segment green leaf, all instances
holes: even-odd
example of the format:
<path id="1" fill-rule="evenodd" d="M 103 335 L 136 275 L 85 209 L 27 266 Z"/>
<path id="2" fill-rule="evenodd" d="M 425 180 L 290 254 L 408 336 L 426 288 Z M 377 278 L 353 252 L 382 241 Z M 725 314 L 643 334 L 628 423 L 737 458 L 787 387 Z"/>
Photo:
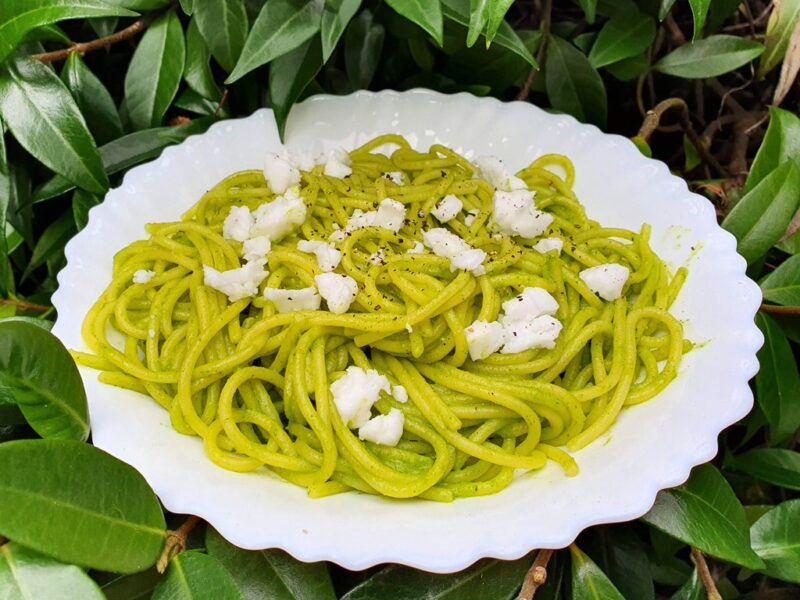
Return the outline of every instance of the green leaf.
<path id="1" fill-rule="evenodd" d="M 765 254 L 780 239 L 798 208 L 800 201 L 800 172 L 793 162 L 787 161 L 777 168 L 762 180 L 738 202 L 724 220 L 722 226 L 737 238 L 737 250 L 750 264 Z"/>
<path id="2" fill-rule="evenodd" d="M 105 17 L 103 18 L 97 18 L 89 20 L 89 24 L 98 37 L 106 37 L 115 32 L 119 23 L 119 17 Z"/>
<path id="3" fill-rule="evenodd" d="M 671 598 L 671 600 L 707 600 L 708 596 L 698 574 L 697 569 L 694 569 L 691 575 L 686 581 Z"/>
<path id="4" fill-rule="evenodd" d="M 9 250 L 7 227 L 7 213 L 12 190 L 10 172 L 6 154 L 5 141 L 5 132 L 4 123 L 0 119 L 0 296 L 5 297 L 14 290 L 14 277 L 9 260 Z"/>
<path id="5" fill-rule="evenodd" d="M 653 509 L 641 518 L 645 522 L 702 551 L 718 558 L 758 570 L 762 565 L 760 559 L 751 551 L 747 524 L 742 506 L 728 483 L 714 466 L 707 464 L 695 468 L 687 482 L 679 487 L 659 492 Z"/>
<path id="6" fill-rule="evenodd" d="M 96 584 L 83 570 L 76 566 L 63 564 L 55 561 L 15 543 L 11 542 L 0 546 L 0 591 L 4 600 L 29 600 L 55 598 L 62 600 L 104 600 L 105 597 Z"/>
<path id="7" fill-rule="evenodd" d="M 361 4 L 361 0 L 339 0 L 337 3 L 330 0 L 326 0 L 324 9 L 321 19 L 321 30 L 322 58 L 323 62 L 327 62 L 330 57 L 347 26 L 357 11 Z"/>
<path id="8" fill-rule="evenodd" d="M 800 424 L 800 374 L 789 343 L 779 324 L 766 314 L 758 313 L 755 320 L 766 340 L 757 355 L 761 367 L 755 379 L 756 399 L 768 423 L 770 441 L 774 444 L 783 443 L 792 437 Z"/>
<path id="9" fill-rule="evenodd" d="M 777 448 L 758 448 L 735 457 L 732 462 L 732 466 L 737 470 L 755 478 L 780 487 L 800 491 L 800 453 L 792 450 Z"/>
<path id="10" fill-rule="evenodd" d="M 78 231 L 84 228 L 88 222 L 88 213 L 90 209 L 101 202 L 102 198 L 94 194 L 85 191 L 77 188 L 73 194 L 72 199 L 72 214 L 75 225 Z"/>
<path id="11" fill-rule="evenodd" d="M 487 41 L 487 46 L 492 42 L 500 27 L 505 21 L 505 16 L 512 4 L 514 0 L 491 0 L 491 8 L 485 32 L 485 36 Z"/>
<path id="12" fill-rule="evenodd" d="M 800 583 L 800 499 L 784 502 L 768 512 L 751 527 L 751 535 L 755 552 L 761 557 L 766 565 L 765 573 L 772 577 L 795 583 Z"/>
<path id="13" fill-rule="evenodd" d="M 122 136 L 123 132 L 121 121 L 112 97 L 102 82 L 88 68 L 78 53 L 71 53 L 67 59 L 61 74 L 61 79 L 70 91 L 86 121 L 89 128 L 98 144 L 102 144 Z"/>
<path id="14" fill-rule="evenodd" d="M 581 121 L 594 123 L 602 128 L 606 125 L 607 103 L 605 87 L 598 73 L 583 54 L 568 42 L 559 37 L 553 36 L 548 47 L 545 72 L 545 80 L 548 97 L 552 106 L 557 109 L 572 115 Z"/>
<path id="15" fill-rule="evenodd" d="M 80 442 L 60 440 L 21 440 L 0 444 L 0 534 L 28 547 L 62 561 L 86 567 L 120 573 L 138 572 L 154 564 L 162 549 L 165 536 L 164 517 L 158 500 L 141 475 L 131 467 L 97 448 Z"/>
<path id="16" fill-rule="evenodd" d="M 611 17 L 626 12 L 639 10 L 636 3 L 632 0 L 598 0 L 596 7 L 596 13 L 607 17 Z M 647 12 L 652 12 L 648 7 Z M 642 3 L 646 6 L 647 6 L 647 3 Z"/>
<path id="17" fill-rule="evenodd" d="M 283 138 L 286 123 L 290 109 L 319 71 L 323 63 L 321 52 L 321 41 L 317 36 L 296 49 L 282 56 L 275 60 L 269 74 L 269 88 L 273 111 L 281 138 Z"/>
<path id="18" fill-rule="evenodd" d="M 500 25 L 493 40 L 494 43 L 515 53 L 524 59 L 532 68 L 538 68 L 538 64 L 529 50 L 514 30 L 507 22 L 503 21 Z M 444 17 L 451 21 L 468 28 L 470 20 L 470 15 L 469 0 L 442 0 L 442 8 Z"/>
<path id="19" fill-rule="evenodd" d="M 769 19 L 764 40 L 765 49 L 759 61 L 757 76 L 762 78 L 782 62 L 786 54 L 792 34 L 800 21 L 800 0 L 781 0 L 780 2 L 776 2 Z"/>
<path id="20" fill-rule="evenodd" d="M 247 36 L 248 26 L 247 16 L 243 0 L 203 0 L 195 6 L 193 20 L 197 21 L 197 26 L 213 56 L 226 72 L 231 72 L 239 58 Z"/>
<path id="21" fill-rule="evenodd" d="M 76 185 L 95 192 L 104 192 L 110 185 L 103 170 L 98 151 L 79 109 L 69 92 L 50 67 L 37 61 L 25 57 L 0 67 L 0 115 L 19 143 L 38 160 Z"/>
<path id="22" fill-rule="evenodd" d="M 133 16 L 137 14 L 120 7 L 116 7 L 103 0 L 3 0 L 0 4 L 0 63 L 4 60 L 24 37 L 26 33 L 36 28 L 66 19 L 72 19 L 107 16 Z"/>
<path id="23" fill-rule="evenodd" d="M 645 547 L 631 527 L 619 526 L 593 527 L 582 535 L 581 544 L 586 552 L 625 598 L 635 598 L 639 600 L 653 600 L 655 596 L 653 581 Z"/>
<path id="24" fill-rule="evenodd" d="M 706 25 L 706 32 L 717 32 L 722 26 L 726 20 L 736 13 L 738 8 L 741 4 L 743 0 L 711 0 L 709 14 Z"/>
<path id="25" fill-rule="evenodd" d="M 697 40 L 700 36 L 704 27 L 708 13 L 711 0 L 689 0 L 690 5 L 693 17 L 693 40 Z"/>
<path id="26" fill-rule="evenodd" d="M 62 29 L 55 25 L 46 25 L 30 31 L 25 35 L 22 43 L 53 41 L 60 42 L 66 45 L 71 45 L 72 41 L 70 39 Z"/>
<path id="27" fill-rule="evenodd" d="M 107 600 L 151 600 L 152 592 L 161 580 L 161 576 L 154 567 L 145 571 L 129 575 L 119 576 L 102 585 L 102 590 Z"/>
<path id="28" fill-rule="evenodd" d="M 659 21 L 663 21 L 669 13 L 676 1 L 677 0 L 661 0 L 659 9 L 658 16 Z"/>
<path id="29" fill-rule="evenodd" d="M 593 24 L 595 19 L 597 8 L 598 0 L 577 0 L 583 11 L 585 15 L 586 20 L 589 24 Z"/>
<path id="30" fill-rule="evenodd" d="M 418 25 L 432 37 L 440 47 L 443 45 L 443 22 L 441 5 L 438 1 L 426 0 L 387 0 L 387 4 L 399 14 Z"/>
<path id="31" fill-rule="evenodd" d="M 775 303 L 787 306 L 800 306 L 800 256 L 791 256 L 781 264 L 765 278 L 761 281 L 760 286 L 765 299 Z"/>
<path id="32" fill-rule="evenodd" d="M 89 433 L 89 426 L 86 396 L 80 376 L 73 360 L 59 339 L 43 329 L 26 322 L 5 320 L 0 323 L 0 336 L 3 340 L 0 350 L 0 398 L 7 402 L 17 404 L 30 425 L 40 436 L 48 438 L 86 440 Z"/>
<path id="33" fill-rule="evenodd" d="M 189 87 L 206 99 L 220 99 L 221 92 L 215 81 L 210 64 L 210 52 L 198 28 L 196 19 L 192 18 L 190 22 L 186 34 L 186 58 L 183 76 Z"/>
<path id="34" fill-rule="evenodd" d="M 622 595 L 598 566 L 574 544 L 569 547 L 572 559 L 572 600 L 625 600 Z"/>
<path id="35" fill-rule="evenodd" d="M 770 119 L 766 134 L 753 162 L 744 187 L 745 192 L 751 191 L 759 182 L 780 165 L 791 159 L 800 169 L 800 118 L 791 112 L 772 106 L 769 107 Z"/>
<path id="36" fill-rule="evenodd" d="M 230 573 L 213 557 L 196 550 L 179 553 L 172 559 L 164 577 L 155 588 L 151 600 L 241 600 L 243 597 Z"/>
<path id="37" fill-rule="evenodd" d="M 619 62 L 621 60 L 638 55 L 648 48 L 655 38 L 656 27 L 653 18 L 638 11 L 633 11 L 619 14 L 611 18 L 602 28 L 589 54 L 589 62 L 596 68 Z"/>
<path id="38" fill-rule="evenodd" d="M 185 53 L 184 35 L 180 21 L 174 11 L 170 11 L 157 19 L 147 30 L 135 50 L 125 77 L 125 101 L 131 123 L 137 131 L 159 125 L 177 92 L 184 69 Z"/>
<path id="39" fill-rule="evenodd" d="M 233 71 L 226 81 L 229 85 L 249 72 L 298 47 L 317 33 L 321 26 L 321 17 L 324 6 L 324 0 L 268 0 L 259 14 L 248 36 L 240 57 Z"/>
<path id="40" fill-rule="evenodd" d="M 470 18 L 466 42 L 467 47 L 472 47 L 483 32 L 488 22 L 491 0 L 470 0 Z"/>
<path id="41" fill-rule="evenodd" d="M 715 35 L 698 41 L 682 45 L 659 60 L 654 66 L 654 70 L 673 76 L 692 79 L 714 77 L 738 69 L 763 53 L 764 47 L 758 43 L 735 35 Z"/>
<path id="42" fill-rule="evenodd" d="M 493 559 L 485 559 L 460 572 L 444 575 L 429 573 L 397 565 L 391 565 L 380 571 L 346 593 L 340 600 L 384 600 L 390 598 L 394 600 L 456 600 L 506 600 L 518 590 L 531 563 L 530 556 L 514 561 L 500 561 Z"/>
<path id="43" fill-rule="evenodd" d="M 194 0 L 180 0 L 180 4 L 184 14 L 191 16 L 194 12 L 195 4 Z"/>
<path id="44" fill-rule="evenodd" d="M 69 212 L 65 212 L 55 221 L 48 226 L 37 241 L 30 260 L 23 274 L 23 279 L 27 278 L 35 269 L 42 265 L 59 252 L 62 252 L 66 243 L 75 233 L 75 229 L 72 217 Z"/>
<path id="45" fill-rule="evenodd" d="M 346 70 L 349 80 L 356 89 L 368 87 L 373 78 L 380 59 L 384 38 L 384 30 L 383 26 L 374 22 L 373 14 L 368 10 L 364 10 L 351 22 L 347 29 L 344 45 Z"/>
<path id="46" fill-rule="evenodd" d="M 219 561 L 232 575 L 242 594 L 243 600 L 259 600 L 266 597 L 272 600 L 335 600 L 336 597 L 326 563 L 304 563 L 296 560 L 281 550 L 248 551 L 237 548 L 225 540 L 210 526 L 206 533 L 205 543 L 208 553 Z"/>
<path id="47" fill-rule="evenodd" d="M 691 171 L 701 164 L 702 160 L 696 148 L 687 135 L 684 134 L 683 139 L 683 148 L 685 159 L 684 170 L 685 174 Z"/>
<path id="48" fill-rule="evenodd" d="M 173 103 L 173 107 L 201 115 L 213 115 L 217 110 L 219 103 L 203 97 L 192 89 L 186 89 L 183 93 L 178 96 Z"/>

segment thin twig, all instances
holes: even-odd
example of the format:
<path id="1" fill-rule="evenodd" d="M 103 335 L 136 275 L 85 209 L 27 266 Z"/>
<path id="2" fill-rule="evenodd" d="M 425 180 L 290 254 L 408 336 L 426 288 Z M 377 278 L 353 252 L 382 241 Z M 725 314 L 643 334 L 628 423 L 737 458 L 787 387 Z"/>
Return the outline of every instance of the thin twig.
<path id="1" fill-rule="evenodd" d="M 225 88 L 214 113 L 214 117 L 218 117 L 221 111 L 225 105 L 228 99 L 229 92 L 228 88 Z"/>
<path id="2" fill-rule="evenodd" d="M 11 298 L 6 299 L 0 299 L 0 305 L 12 305 L 22 310 L 38 312 L 44 312 L 49 311 L 52 307 L 50 306 L 32 303 L 17 299 Z"/>
<path id="3" fill-rule="evenodd" d="M 722 600 L 722 597 L 719 592 L 712 576 L 710 572 L 704 556 L 700 551 L 695 548 L 691 548 L 691 558 L 697 568 L 699 575 L 708 595 L 708 600 Z"/>
<path id="4" fill-rule="evenodd" d="M 546 567 L 554 551 L 549 549 L 542 549 L 538 551 L 533 563 L 526 575 L 520 592 L 518 596 L 517 600 L 532 600 L 538 588 L 542 586 L 547 580 L 547 572 Z"/>
<path id="5" fill-rule="evenodd" d="M 199 517 L 191 515 L 187 519 L 176 531 L 168 530 L 164 548 L 156 564 L 157 571 L 163 574 L 166 570 L 172 558 L 185 550 L 186 544 L 186 540 L 189 534 L 200 521 Z"/>
<path id="6" fill-rule="evenodd" d="M 800 307 L 794 306 L 783 306 L 761 303 L 759 310 L 762 312 L 772 314 L 800 315 Z"/>
<path id="7" fill-rule="evenodd" d="M 545 58 L 545 53 L 549 40 L 550 26 L 552 7 L 552 0 L 545 0 L 540 28 L 542 36 L 537 53 L 537 59 L 538 69 L 531 69 L 522 88 L 516 97 L 516 100 L 523 101 L 527 100 L 537 75 L 541 70 L 541 66 Z"/>

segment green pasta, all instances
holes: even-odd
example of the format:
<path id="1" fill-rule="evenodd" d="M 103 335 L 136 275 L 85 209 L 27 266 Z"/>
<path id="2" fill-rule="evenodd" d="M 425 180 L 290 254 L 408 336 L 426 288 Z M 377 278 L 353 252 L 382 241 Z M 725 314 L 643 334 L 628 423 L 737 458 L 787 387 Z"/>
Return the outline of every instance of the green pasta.
<path id="1" fill-rule="evenodd" d="M 317 497 L 354 490 L 396 498 L 418 497 L 438 501 L 496 493 L 510 484 L 517 469 L 536 470 L 553 460 L 571 477 L 578 469 L 569 452 L 582 448 L 606 432 L 626 405 L 641 403 L 660 393 L 675 377 L 683 353 L 691 348 L 678 321 L 668 312 L 687 274 L 683 268 L 672 274 L 649 246 L 650 227 L 644 224 L 639 232 L 603 227 L 588 218 L 572 190 L 575 170 L 566 156 L 544 155 L 516 174 L 535 195 L 535 207 L 553 218 L 544 232 L 532 238 L 498 233 L 493 210 L 494 185 L 480 176 L 474 164 L 447 147 L 435 144 L 426 152 L 415 151 L 401 135 L 383 135 L 349 153 L 352 173 L 343 178 L 326 175 L 321 164 L 302 172 L 298 193 L 306 207 L 305 218 L 291 233 L 272 241 L 258 293 L 232 301 L 208 283 L 208 266 L 220 272 L 242 268 L 243 243 L 224 237 L 223 224 L 234 206 L 255 210 L 277 198 L 261 170 L 235 173 L 211 189 L 178 222 L 148 224 L 149 239 L 132 243 L 115 255 L 112 282 L 85 317 L 82 334 L 90 352 L 73 352 L 78 362 L 101 371 L 100 381 L 146 394 L 166 409 L 177 432 L 201 437 L 207 455 L 216 465 L 239 472 L 266 467 Z M 503 323 L 503 304 L 531 287 L 545 291 L 558 302 L 548 317 L 561 323 L 553 347 L 534 347 L 517 352 L 494 352 L 473 361 L 467 330 L 473 322 Z M 408 394 L 408 401 L 383 389 L 370 414 L 402 413 L 402 435 L 396 445 L 362 440 L 340 412 L 332 385 L 352 367 L 380 373 Z M 342 256 L 334 271 L 358 284 L 350 309 L 339 313 L 323 308 L 280 312 L 278 301 L 265 299 L 264 289 L 298 290 L 314 286 L 323 260 L 297 248 L 301 240 L 326 242 L 337 231 L 335 246 Z M 455 234 L 485 258 L 477 269 L 453 268 L 450 258 L 420 247 L 426 233 L 438 227 Z M 624 266 L 629 274 L 618 299 L 605 300 L 585 282 L 584 270 L 608 264 Z M 397 231 L 381 226 L 348 227 L 354 216 L 378 209 L 387 197 L 402 204 L 406 215 Z M 455 195 L 463 209 L 443 224 L 434 214 L 444 198 Z M 561 250 L 541 251 L 536 242 L 560 239 Z M 122 334 L 123 345 L 108 338 L 109 327 Z M 391 147 L 390 157 L 375 149 Z"/>

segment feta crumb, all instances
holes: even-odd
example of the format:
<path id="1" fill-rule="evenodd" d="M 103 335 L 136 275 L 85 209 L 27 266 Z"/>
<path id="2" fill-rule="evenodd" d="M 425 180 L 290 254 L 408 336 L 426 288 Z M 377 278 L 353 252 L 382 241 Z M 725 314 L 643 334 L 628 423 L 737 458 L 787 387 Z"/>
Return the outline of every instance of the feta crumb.
<path id="1" fill-rule="evenodd" d="M 536 192 L 524 190 L 518 190 L 507 192 L 497 190 L 493 197 L 493 212 L 494 220 L 501 232 L 511 235 L 519 235 L 526 238 L 532 238 L 542 234 L 553 221 L 553 217 L 549 214 L 535 209 L 533 200 Z"/>
<path id="2" fill-rule="evenodd" d="M 347 233 L 343 230 L 338 230 L 338 229 L 329 234 L 328 241 L 335 244 L 340 243 L 345 240 Z"/>
<path id="3" fill-rule="evenodd" d="M 469 249 L 451 258 L 451 270 L 460 269 L 470 271 L 473 275 L 478 276 L 485 274 L 485 269 L 482 263 L 487 258 L 487 253 L 480 249 Z"/>
<path id="4" fill-rule="evenodd" d="M 496 321 L 490 322 L 480 320 L 476 320 L 464 330 L 467 341 L 470 356 L 473 361 L 485 358 L 497 351 L 504 344 L 505 340 L 504 328 L 502 324 Z"/>
<path id="5" fill-rule="evenodd" d="M 403 204 L 390 198 L 386 198 L 381 201 L 376 210 L 366 212 L 356 209 L 351 216 L 345 228 L 345 232 L 350 232 L 360 229 L 372 226 L 381 227 L 390 230 L 396 233 L 402 228 L 406 214 L 406 210 Z"/>
<path id="6" fill-rule="evenodd" d="M 327 272 L 333 271 L 339 264 L 341 257 L 341 252 L 329 244 L 321 241 L 313 240 L 300 240 L 297 245 L 297 249 L 302 252 L 315 254 L 319 266 L 322 271 Z"/>
<path id="7" fill-rule="evenodd" d="M 420 254 L 424 252 L 424 245 L 419 241 L 415 241 L 414 246 L 410 249 L 406 251 L 406 253 L 411 254 Z"/>
<path id="8" fill-rule="evenodd" d="M 437 203 L 431 214 L 439 221 L 443 223 L 451 220 L 456 217 L 463 207 L 463 204 L 459 198 L 452 194 L 448 194 Z"/>
<path id="9" fill-rule="evenodd" d="M 391 172 L 387 172 L 383 174 L 383 177 L 388 180 L 397 185 L 402 185 L 404 181 L 404 177 L 402 171 L 395 171 Z"/>
<path id="10" fill-rule="evenodd" d="M 482 250 L 473 248 L 461 238 L 444 228 L 435 228 L 423 232 L 423 243 L 432 250 L 435 255 L 450 259 L 451 271 L 459 269 L 470 270 L 475 276 L 482 275 L 485 271 L 482 263 L 487 254 Z"/>
<path id="11" fill-rule="evenodd" d="M 349 176 L 353 173 L 351 166 L 352 162 L 348 153 L 341 148 L 337 148 L 330 153 L 324 167 L 324 175 L 337 178 L 344 178 Z"/>
<path id="12" fill-rule="evenodd" d="M 300 172 L 290 161 L 288 157 L 269 152 L 267 152 L 264 170 L 264 175 L 268 183 L 270 190 L 275 194 L 283 194 L 288 189 L 299 184 L 301 180 Z"/>
<path id="13" fill-rule="evenodd" d="M 219 271 L 207 265 L 203 265 L 204 275 L 204 284 L 228 296 L 229 302 L 234 302 L 242 298 L 255 296 L 258 292 L 258 287 L 269 273 L 264 269 L 264 265 L 258 262 L 248 262 L 239 268 L 223 271 Z"/>
<path id="14" fill-rule="evenodd" d="M 579 273 L 579 276 L 593 292 L 605 300 L 610 301 L 618 299 L 622 294 L 622 289 L 627 281 L 630 274 L 629 269 L 621 265 L 614 263 L 607 263 L 590 268 L 585 269 Z"/>
<path id="15" fill-rule="evenodd" d="M 231 206 L 230 210 L 223 223 L 223 238 L 244 242 L 249 236 L 254 220 L 249 208 L 246 206 Z"/>
<path id="16" fill-rule="evenodd" d="M 563 247 L 563 240 L 554 236 L 553 238 L 546 238 L 539 241 L 531 247 L 537 252 L 544 253 L 554 250 L 556 250 L 559 255 Z"/>
<path id="17" fill-rule="evenodd" d="M 467 227 L 471 227 L 480 212 L 478 209 L 471 209 L 467 214 L 464 219 L 464 223 Z"/>
<path id="18" fill-rule="evenodd" d="M 278 197 L 271 202 L 260 205 L 253 213 L 255 222 L 250 231 L 250 237 L 264 236 L 274 242 L 286 236 L 305 221 L 307 210 L 302 198 L 295 191 L 290 189 L 283 195 Z"/>
<path id="19" fill-rule="evenodd" d="M 409 398 L 407 390 L 401 385 L 393 385 L 391 389 L 391 394 L 395 400 L 401 403 L 406 403 Z"/>
<path id="20" fill-rule="evenodd" d="M 475 159 L 474 163 L 477 167 L 477 174 L 482 178 L 489 182 L 495 188 L 502 191 L 527 190 L 527 186 L 524 181 L 509 172 L 501 160 L 493 156 L 483 156 Z"/>
<path id="21" fill-rule="evenodd" d="M 406 322 L 405 327 L 406 331 L 410 334 L 411 332 L 412 334 L 414 330 L 412 325 L 408 322 Z"/>
<path id="22" fill-rule="evenodd" d="M 299 289 L 284 289 L 268 287 L 264 289 L 264 298 L 271 301 L 275 306 L 278 313 L 285 313 L 304 310 L 319 310 L 321 299 L 314 287 L 310 287 Z"/>
<path id="23" fill-rule="evenodd" d="M 526 287 L 521 293 L 502 304 L 504 315 L 501 321 L 506 322 L 532 319 L 544 315 L 554 315 L 557 311 L 559 307 L 555 298 L 548 292 L 544 289 L 539 287 Z"/>
<path id="24" fill-rule="evenodd" d="M 242 249 L 242 258 L 246 261 L 256 261 L 263 265 L 266 264 L 266 255 L 271 249 L 271 243 L 268 237 L 262 236 L 257 236 L 244 241 Z"/>
<path id="25" fill-rule="evenodd" d="M 359 428 L 369 421 L 370 411 L 373 405 L 378 399 L 381 391 L 390 393 L 391 387 L 388 379 L 373 369 L 365 370 L 356 366 L 349 366 L 343 376 L 332 383 L 330 389 L 334 403 L 345 424 L 351 428 Z"/>
<path id="26" fill-rule="evenodd" d="M 324 273 L 315 276 L 315 282 L 321 297 L 325 299 L 330 312 L 337 314 L 342 314 L 348 311 L 358 292 L 358 284 L 352 277 L 345 275 L 334 273 Z"/>
<path id="27" fill-rule="evenodd" d="M 403 434 L 404 418 L 404 413 L 393 407 L 387 415 L 380 415 L 369 419 L 369 421 L 359 428 L 359 439 L 387 446 L 396 446 Z"/>
<path id="28" fill-rule="evenodd" d="M 290 154 L 290 160 L 296 168 L 302 171 L 308 172 L 313 170 L 317 163 L 317 161 L 313 155 L 309 152 L 298 152 Z"/>
<path id="29" fill-rule="evenodd" d="M 555 341 L 562 328 L 561 322 L 550 315 L 543 315 L 533 319 L 505 322 L 503 326 L 505 342 L 501 350 L 503 354 L 515 353 L 534 348 L 552 349 L 555 345 Z"/>
<path id="30" fill-rule="evenodd" d="M 133 283 L 138 284 L 145 284 L 149 282 L 156 275 L 155 271 L 151 270 L 140 269 L 136 271 L 133 275 L 132 279 Z"/>

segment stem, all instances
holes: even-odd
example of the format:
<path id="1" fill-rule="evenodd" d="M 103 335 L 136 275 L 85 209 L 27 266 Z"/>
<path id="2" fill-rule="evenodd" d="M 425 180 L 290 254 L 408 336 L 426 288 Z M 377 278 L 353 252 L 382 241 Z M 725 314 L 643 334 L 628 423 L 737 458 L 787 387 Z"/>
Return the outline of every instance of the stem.
<path id="1" fill-rule="evenodd" d="M 796 306 L 782 306 L 767 304 L 762 303 L 759 310 L 765 313 L 774 314 L 800 315 L 800 307 Z"/>
<path id="2" fill-rule="evenodd" d="M 51 310 L 51 306 L 36 304 L 12 298 L 0 299 L 0 305 L 12 305 L 22 310 L 30 311 L 45 312 Z"/>
<path id="3" fill-rule="evenodd" d="M 186 539 L 189 534 L 200 521 L 199 517 L 192 515 L 175 531 L 169 530 L 167 532 L 166 539 L 164 548 L 156 564 L 158 573 L 163 574 L 166 570 L 171 559 L 185 550 L 186 544 Z"/>
<path id="4" fill-rule="evenodd" d="M 541 66 L 545 59 L 546 48 L 549 40 L 552 8 L 552 0 L 545 0 L 545 5 L 543 11 L 541 24 L 542 38 L 537 53 L 536 59 L 540 69 L 531 69 L 527 78 L 516 98 L 519 101 L 524 101 L 528 99 L 529 95 L 537 74 L 540 72 Z"/>
<path id="5" fill-rule="evenodd" d="M 533 564 L 526 575 L 519 595 L 517 600 L 532 600 L 538 588 L 546 582 L 547 578 L 547 572 L 546 567 L 554 551 L 549 549 L 542 549 L 538 551 Z"/>
<path id="6" fill-rule="evenodd" d="M 705 588 L 709 600 L 723 600 L 718 590 L 711 574 L 704 556 L 700 551 L 695 548 L 691 548 L 691 558 L 697 568 L 698 573 Z"/>

